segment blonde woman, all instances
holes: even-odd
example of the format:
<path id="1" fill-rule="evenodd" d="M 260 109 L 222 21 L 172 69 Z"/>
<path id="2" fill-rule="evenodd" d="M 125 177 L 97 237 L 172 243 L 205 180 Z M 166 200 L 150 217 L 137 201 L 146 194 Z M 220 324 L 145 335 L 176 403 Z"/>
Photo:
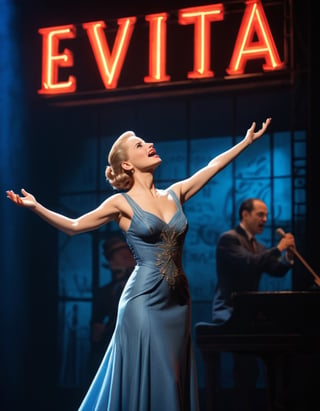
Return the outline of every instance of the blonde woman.
<path id="1" fill-rule="evenodd" d="M 7 191 L 7 197 L 18 205 L 28 208 L 51 225 L 71 236 L 99 228 L 111 221 L 116 221 L 125 235 L 137 263 L 122 293 L 119 303 L 116 327 L 104 357 L 93 381 L 78 411 L 199 411 L 196 370 L 191 337 L 191 307 L 188 281 L 181 263 L 182 249 L 188 226 L 182 205 L 206 185 L 213 177 L 233 160 L 253 142 L 259 139 L 266 131 L 272 119 L 268 118 L 259 130 L 255 131 L 256 123 L 252 124 L 242 141 L 211 160 L 207 165 L 185 180 L 177 182 L 166 189 L 157 189 L 154 182 L 154 171 L 162 162 L 153 144 L 145 141 L 130 130 L 124 133 L 114 142 L 109 154 L 105 175 L 111 186 L 121 191 L 111 196 L 95 209 L 77 218 L 69 218 L 50 210 L 39 203 L 33 195 L 22 189 L 22 197 L 11 190 Z"/>

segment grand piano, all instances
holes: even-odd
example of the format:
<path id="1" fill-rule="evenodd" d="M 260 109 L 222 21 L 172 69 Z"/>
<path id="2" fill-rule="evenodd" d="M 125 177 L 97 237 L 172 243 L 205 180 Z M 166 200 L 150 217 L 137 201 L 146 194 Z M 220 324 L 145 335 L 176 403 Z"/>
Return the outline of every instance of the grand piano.
<path id="1" fill-rule="evenodd" d="M 317 289 L 309 291 L 246 292 L 233 294 L 234 314 L 226 325 L 219 327 L 215 326 L 209 322 L 200 322 L 195 325 L 196 342 L 203 358 L 205 368 L 206 386 L 206 411 L 216 411 L 215 402 L 215 396 L 218 392 L 216 375 L 217 357 L 221 352 L 251 353 L 262 359 L 265 366 L 268 401 L 268 410 L 276 411 L 280 410 L 276 403 L 276 388 L 279 378 L 282 378 L 283 396 L 290 396 L 290 382 L 293 360 L 298 357 L 303 358 L 305 367 L 320 365 L 320 291 Z M 316 377 L 312 374 L 306 374 L 310 380 L 304 379 L 304 385 L 308 387 L 304 395 L 308 397 L 303 402 L 303 408 L 298 404 L 296 409 L 292 403 L 286 411 L 298 410 L 299 411 L 320 410 L 320 399 L 316 404 L 318 393 L 320 397 L 320 367 L 319 373 Z M 313 398 L 309 398 L 311 393 Z M 278 361 L 280 357 L 282 361 Z"/>

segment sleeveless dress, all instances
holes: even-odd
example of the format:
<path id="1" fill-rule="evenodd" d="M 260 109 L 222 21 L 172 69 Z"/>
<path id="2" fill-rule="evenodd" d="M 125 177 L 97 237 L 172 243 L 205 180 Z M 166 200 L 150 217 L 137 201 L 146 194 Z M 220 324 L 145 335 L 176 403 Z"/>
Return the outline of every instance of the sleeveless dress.
<path id="1" fill-rule="evenodd" d="M 188 282 L 182 267 L 182 249 L 188 226 L 182 207 L 175 193 L 169 189 L 170 194 L 176 203 L 177 210 L 170 221 L 166 223 L 154 214 L 144 211 L 128 194 L 122 193 L 133 210 L 133 217 L 129 229 L 125 235 L 137 263 L 124 289 L 119 302 L 117 321 L 114 333 L 97 373 L 78 411 L 199 411 L 196 369 L 191 337 L 191 306 Z"/>

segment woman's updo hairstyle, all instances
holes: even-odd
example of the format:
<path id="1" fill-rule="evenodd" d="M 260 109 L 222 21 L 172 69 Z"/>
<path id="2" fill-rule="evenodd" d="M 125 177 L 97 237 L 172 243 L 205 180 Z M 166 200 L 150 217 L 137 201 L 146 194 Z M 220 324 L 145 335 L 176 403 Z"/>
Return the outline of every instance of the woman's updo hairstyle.
<path id="1" fill-rule="evenodd" d="M 108 162 L 110 164 L 106 167 L 105 174 L 106 178 L 114 189 L 123 190 L 128 190 L 132 187 L 133 183 L 133 178 L 132 171 L 127 171 L 122 168 L 121 164 L 128 159 L 125 143 L 129 137 L 136 135 L 133 131 L 126 131 L 118 137 L 118 138 L 114 143 L 111 148 L 108 157 Z"/>

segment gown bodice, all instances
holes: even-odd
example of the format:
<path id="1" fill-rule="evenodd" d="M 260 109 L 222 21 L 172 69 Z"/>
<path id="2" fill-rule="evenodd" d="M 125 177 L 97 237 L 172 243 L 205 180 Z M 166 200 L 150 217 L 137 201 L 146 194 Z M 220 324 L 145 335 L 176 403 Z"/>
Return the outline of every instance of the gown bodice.
<path id="1" fill-rule="evenodd" d="M 152 213 L 145 211 L 126 193 L 123 194 L 127 200 L 133 211 L 133 215 L 131 224 L 126 234 L 127 242 L 133 254 L 138 266 L 148 266 L 154 269 L 157 267 L 161 274 L 171 286 L 174 286 L 179 276 L 185 276 L 182 265 L 182 251 L 185 237 L 188 229 L 187 220 L 184 214 L 180 203 L 175 193 L 171 190 L 169 193 L 173 198 L 177 207 L 176 211 L 168 223 L 164 222 L 161 218 Z"/>

